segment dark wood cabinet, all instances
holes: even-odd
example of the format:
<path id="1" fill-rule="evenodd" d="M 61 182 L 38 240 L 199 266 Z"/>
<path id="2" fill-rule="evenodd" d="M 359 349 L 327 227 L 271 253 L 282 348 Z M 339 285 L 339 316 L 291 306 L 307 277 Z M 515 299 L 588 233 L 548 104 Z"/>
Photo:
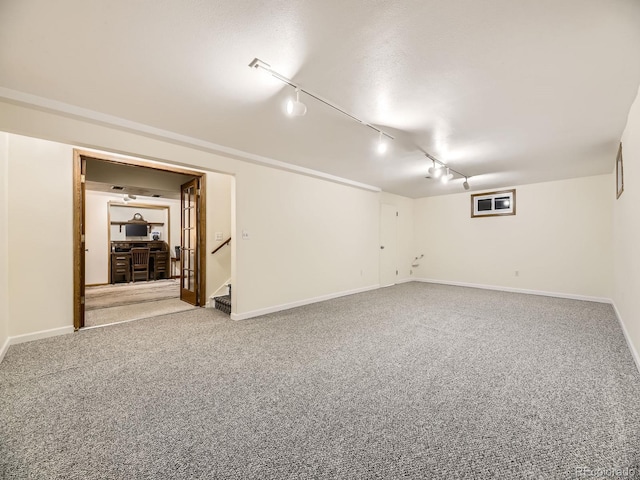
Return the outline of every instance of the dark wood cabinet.
<path id="1" fill-rule="evenodd" d="M 129 282 L 131 278 L 131 256 L 129 252 L 111 253 L 111 283 L 122 282 Z"/>
<path id="2" fill-rule="evenodd" d="M 170 260 L 169 245 L 163 241 L 111 241 L 110 270 L 110 283 L 131 282 L 131 248 L 149 248 L 150 254 L 149 276 L 155 280 L 165 278 L 170 278 L 169 266 Z"/>

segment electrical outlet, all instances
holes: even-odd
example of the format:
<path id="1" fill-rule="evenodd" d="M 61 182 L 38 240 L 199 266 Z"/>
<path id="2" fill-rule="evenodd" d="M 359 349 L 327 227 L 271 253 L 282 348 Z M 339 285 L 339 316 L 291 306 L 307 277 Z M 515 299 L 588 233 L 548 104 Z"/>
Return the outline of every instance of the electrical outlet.
<path id="1" fill-rule="evenodd" d="M 249 233 L 247 230 L 243 230 L 242 233 L 242 239 L 248 239 L 250 238 Z"/>
<path id="2" fill-rule="evenodd" d="M 519 270 L 516 270 L 515 272 L 515 276 L 518 277 L 519 277 Z"/>

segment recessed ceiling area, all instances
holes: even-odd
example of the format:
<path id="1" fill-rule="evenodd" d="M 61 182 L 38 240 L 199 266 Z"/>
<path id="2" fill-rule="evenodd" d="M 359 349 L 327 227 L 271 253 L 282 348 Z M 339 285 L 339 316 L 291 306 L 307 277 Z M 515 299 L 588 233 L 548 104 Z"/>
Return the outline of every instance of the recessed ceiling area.
<path id="1" fill-rule="evenodd" d="M 126 195 L 153 197 L 180 200 L 181 185 L 193 179 L 193 175 L 189 175 L 158 170 L 150 168 L 124 164 L 90 158 L 86 158 L 86 190 L 111 193 Z"/>
<path id="2" fill-rule="evenodd" d="M 77 112 L 97 112 L 237 151 L 326 173 L 413 198 L 461 192 L 464 179 L 457 175 L 446 185 L 425 176 L 430 164 L 426 152 L 467 176 L 472 191 L 612 172 L 618 144 L 640 81 L 640 3 L 636 0 L 558 0 L 553 2 L 496 0 L 365 2 L 354 0 L 316 2 L 243 0 L 238 2 L 92 1 L 4 0 L 0 5 L 0 97 L 13 101 L 24 98 L 53 100 Z M 299 96 L 308 108 L 305 116 L 287 117 L 284 106 L 294 95 L 293 88 L 248 66 L 254 58 L 259 58 L 287 78 L 394 137 L 385 155 L 377 154 L 377 133 L 303 93 Z"/>

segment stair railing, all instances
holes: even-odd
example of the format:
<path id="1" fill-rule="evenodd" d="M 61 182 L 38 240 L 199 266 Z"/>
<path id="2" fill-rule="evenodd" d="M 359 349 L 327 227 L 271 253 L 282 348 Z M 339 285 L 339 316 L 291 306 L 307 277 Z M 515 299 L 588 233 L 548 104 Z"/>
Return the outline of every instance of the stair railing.
<path id="1" fill-rule="evenodd" d="M 219 251 L 223 246 L 228 245 L 229 245 L 232 238 L 233 237 L 229 237 L 229 238 L 217 247 L 211 252 L 212 255 Z"/>

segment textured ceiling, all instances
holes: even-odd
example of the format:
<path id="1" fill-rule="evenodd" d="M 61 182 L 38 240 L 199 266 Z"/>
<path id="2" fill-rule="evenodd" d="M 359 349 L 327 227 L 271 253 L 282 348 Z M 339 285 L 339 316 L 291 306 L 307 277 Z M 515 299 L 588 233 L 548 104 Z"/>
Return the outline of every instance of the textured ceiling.
<path id="1" fill-rule="evenodd" d="M 1 0 L 0 5 L 0 88 L 5 92 L 22 92 L 107 114 L 261 156 L 376 186 L 386 191 L 416 197 L 461 191 L 461 178 L 446 186 L 424 176 L 429 163 L 422 152 L 428 152 L 468 176 L 473 190 L 612 172 L 618 143 L 640 80 L 640 0 L 595 0 L 319 1 L 91 0 Z M 374 148 L 377 137 L 373 131 L 303 95 L 309 111 L 305 117 L 288 118 L 282 108 L 293 89 L 247 66 L 256 56 L 281 73 L 364 120 L 396 136 L 386 156 L 379 156 Z"/>

